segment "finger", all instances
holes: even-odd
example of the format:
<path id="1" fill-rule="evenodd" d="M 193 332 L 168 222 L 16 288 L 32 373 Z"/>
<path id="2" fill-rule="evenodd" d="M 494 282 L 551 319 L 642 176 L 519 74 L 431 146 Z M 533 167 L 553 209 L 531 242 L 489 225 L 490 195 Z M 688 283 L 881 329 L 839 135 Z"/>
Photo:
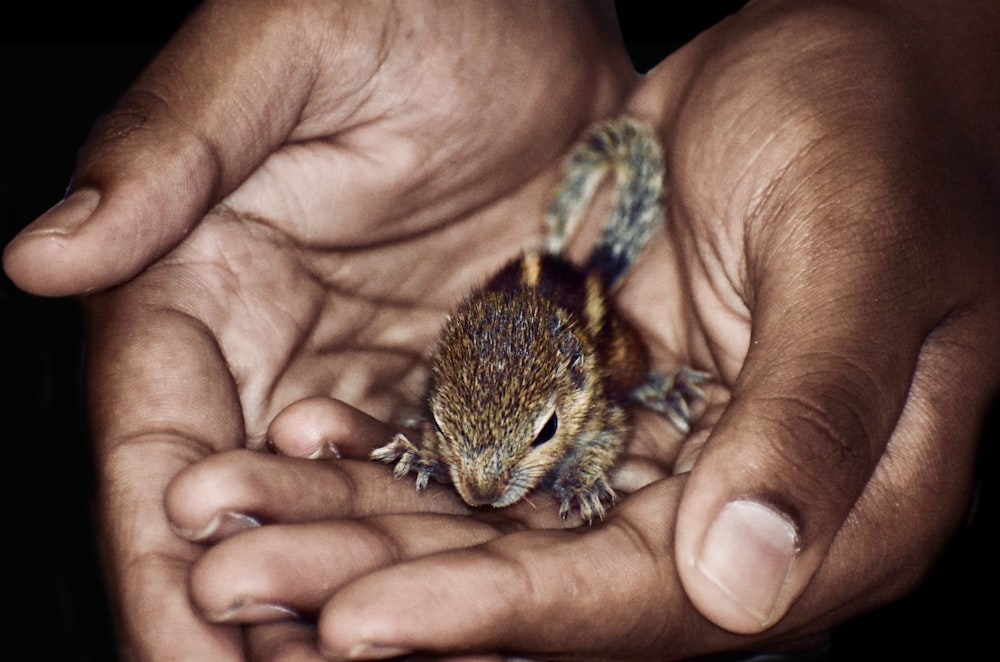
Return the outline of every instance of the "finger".
<path id="1" fill-rule="evenodd" d="M 315 626 L 304 622 L 283 622 L 252 626 L 246 629 L 246 637 L 249 650 L 249 659 L 270 662 L 323 662 L 326 658 L 320 655 L 316 642 Z M 519 662 L 512 657 L 501 655 L 486 655 L 466 656 L 411 656 L 407 662 Z"/>
<path id="2" fill-rule="evenodd" d="M 205 552 L 194 567 L 190 579 L 191 599 L 208 620 L 219 623 L 254 623 L 283 620 L 316 613 L 329 596 L 346 582 L 383 567 L 444 549 L 461 548 L 481 543 L 499 535 L 499 528 L 472 518 L 447 515 L 424 514 L 387 516 L 357 520 L 337 520 L 291 525 L 275 524 L 226 539 Z"/>
<path id="3" fill-rule="evenodd" d="M 318 622 L 321 651 L 332 659 L 391 657 L 415 651 L 442 653 L 506 651 L 511 654 L 572 659 L 662 657 L 668 640 L 672 656 L 731 644 L 736 638 L 708 624 L 685 599 L 674 569 L 670 546 L 673 525 L 669 504 L 678 496 L 680 480 L 674 479 L 640 492 L 618 506 L 604 525 L 573 531 L 526 531 L 499 538 L 477 547 L 427 556 L 368 575 L 340 589 L 322 610 Z"/>
<path id="4" fill-rule="evenodd" d="M 341 401 L 323 397 L 314 397 L 301 400 L 286 407 L 273 419 L 268 429 L 268 440 L 275 450 L 287 456 L 314 459 L 348 457 L 360 459 L 367 458 L 370 451 L 391 439 L 394 429 Z"/>
<path id="5" fill-rule="evenodd" d="M 819 228 L 776 223 L 787 236 L 808 232 L 798 244 L 777 243 L 750 270 L 757 269 L 752 335 L 747 355 L 733 389 L 732 402 L 715 427 L 693 469 L 678 515 L 677 555 L 681 576 L 691 599 L 709 619 L 737 633 L 764 631 L 783 616 L 809 583 L 871 475 L 900 416 L 928 332 L 949 315 L 950 298 L 945 288 L 919 288 L 920 272 L 934 266 L 914 260 L 891 232 L 864 236 L 864 246 L 858 245 L 858 210 L 841 209 L 840 218 L 853 220 Z M 830 252 L 829 246 L 843 247 L 843 254 Z"/>
<path id="6" fill-rule="evenodd" d="M 326 459 L 342 457 L 367 458 L 370 452 L 392 437 L 395 429 L 340 401 L 324 397 L 312 397 L 295 402 L 283 409 L 274 419 L 268 429 L 268 440 L 273 449 L 287 456 L 314 459 Z M 613 486 L 620 494 L 629 494 L 669 474 L 662 464 L 637 455 L 623 457 L 616 465 L 611 477 Z M 710 417 L 703 416 L 699 421 L 699 427 Z M 233 525 L 240 526 L 240 522 L 234 521 Z"/>
<path id="7" fill-rule="evenodd" d="M 8 275 L 23 289 L 45 295 L 62 295 L 97 290 L 129 278 L 178 243 L 202 217 L 208 208 L 231 190 L 287 136 L 302 109 L 310 83 L 310 58 L 315 51 L 304 36 L 316 32 L 296 29 L 296 22 L 308 20 L 304 15 L 286 11 L 284 19 L 265 31 L 267 4 L 209 2 L 199 9 L 104 119 L 100 121 L 83 149 L 69 197 L 30 225 L 7 247 L 4 260 Z"/>
<path id="8" fill-rule="evenodd" d="M 316 643 L 315 626 L 302 621 L 286 621 L 252 626 L 245 629 L 247 646 L 249 652 L 248 659 L 270 662 L 323 662 L 324 658 L 319 653 Z"/>
<path id="9" fill-rule="evenodd" d="M 911 391 L 897 427 L 871 479 L 837 537 L 809 589 L 796 606 L 795 611 L 823 615 L 832 625 L 914 589 L 938 560 L 942 550 L 968 517 L 976 470 L 976 454 L 983 435 L 983 425 L 1000 367 L 998 352 L 982 346 L 993 323 L 983 324 L 987 320 L 957 319 L 946 324 L 933 335 L 922 352 Z"/>
<path id="10" fill-rule="evenodd" d="M 242 632 L 237 628 L 208 623 L 193 610 L 186 588 L 187 567 L 162 567 L 176 559 L 170 555 L 165 553 L 154 560 L 161 565 L 149 562 L 129 565 L 135 576 L 121 590 L 119 597 L 131 606 L 145 605 L 156 613 L 143 616 L 120 610 L 124 618 L 117 621 L 119 628 L 118 634 L 124 645 L 122 649 L 128 659 L 210 659 L 222 662 L 242 662 L 245 658 Z"/>
<path id="11" fill-rule="evenodd" d="M 364 516 L 390 512 L 434 512 L 466 514 L 468 510 L 449 487 L 432 484 L 423 492 L 418 492 L 412 480 L 395 479 L 388 468 L 377 462 L 341 460 L 321 462 L 284 457 L 248 450 L 236 450 L 209 457 L 179 473 L 166 489 L 164 501 L 167 514 L 175 530 L 186 539 L 197 541 L 217 540 L 264 522 L 308 522 L 327 518 Z"/>
<path id="12" fill-rule="evenodd" d="M 903 319 L 901 324 L 888 323 L 876 309 L 851 303 L 872 296 L 870 284 L 832 291 L 820 287 L 807 294 L 784 282 L 784 291 L 760 295 L 752 344 L 734 389 L 732 402 L 711 434 L 693 468 L 678 517 L 677 554 L 684 585 L 695 604 L 713 621 L 736 632 L 751 633 L 766 629 L 782 616 L 809 582 L 871 474 L 898 419 L 914 371 L 926 320 Z M 815 301 L 838 303 L 825 306 Z"/>

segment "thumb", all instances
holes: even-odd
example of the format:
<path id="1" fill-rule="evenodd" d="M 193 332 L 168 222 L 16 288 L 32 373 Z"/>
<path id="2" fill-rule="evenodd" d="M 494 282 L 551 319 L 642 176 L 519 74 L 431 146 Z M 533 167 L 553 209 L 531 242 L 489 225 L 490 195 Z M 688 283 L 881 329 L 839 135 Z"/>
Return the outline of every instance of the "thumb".
<path id="1" fill-rule="evenodd" d="M 717 423 L 691 473 L 678 512 L 675 546 L 681 579 L 689 598 L 708 619 L 729 630 L 746 634 L 760 632 L 777 622 L 806 588 L 871 477 L 902 412 L 927 333 L 945 316 L 942 298 L 916 292 L 913 300 L 901 292 L 888 261 L 845 269 L 820 258 L 808 260 L 809 269 L 778 268 L 758 290 L 749 349 L 726 411 Z"/>
<path id="2" fill-rule="evenodd" d="M 19 287 L 41 295 L 60 296 L 102 289 L 127 280 L 174 247 L 199 222 L 209 208 L 239 184 L 291 132 L 309 90 L 306 31 L 278 23 L 300 20 L 291 11 L 274 19 L 265 15 L 268 3 L 208 3 L 195 13 L 104 119 L 98 123 L 83 149 L 68 197 L 22 231 L 4 250 L 4 269 Z"/>

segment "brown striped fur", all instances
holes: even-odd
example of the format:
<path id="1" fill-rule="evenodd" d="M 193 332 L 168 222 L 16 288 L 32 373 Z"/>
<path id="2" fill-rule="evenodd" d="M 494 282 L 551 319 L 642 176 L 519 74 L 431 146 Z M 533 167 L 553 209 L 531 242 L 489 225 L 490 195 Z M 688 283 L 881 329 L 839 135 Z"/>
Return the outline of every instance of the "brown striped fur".
<path id="1" fill-rule="evenodd" d="M 547 252 L 530 251 L 511 261 L 460 305 L 445 325 L 433 357 L 419 444 L 401 434 L 373 453 L 371 458 L 396 464 L 394 472 L 399 477 L 416 468 L 418 488 L 423 489 L 430 477 L 452 481 L 462 499 L 471 506 L 507 507 L 537 487 L 549 488 L 560 501 L 560 514 L 566 518 L 575 502 L 585 520 L 605 517 L 605 503 L 615 500 L 608 474 L 623 447 L 629 430 L 626 404 L 633 399 L 664 412 L 684 430 L 690 417 L 686 398 L 698 391 L 686 383 L 650 377 L 646 347 L 636 330 L 616 311 L 609 289 L 625 275 L 655 229 L 662 226 L 663 158 L 651 128 L 634 120 L 622 119 L 596 124 L 567 161 L 566 174 L 547 217 L 549 233 Z M 609 172 L 615 176 L 616 196 L 609 222 L 589 260 L 581 267 L 557 254 L 583 214 L 596 186 Z M 696 384 L 699 374 L 688 370 L 682 374 Z"/>

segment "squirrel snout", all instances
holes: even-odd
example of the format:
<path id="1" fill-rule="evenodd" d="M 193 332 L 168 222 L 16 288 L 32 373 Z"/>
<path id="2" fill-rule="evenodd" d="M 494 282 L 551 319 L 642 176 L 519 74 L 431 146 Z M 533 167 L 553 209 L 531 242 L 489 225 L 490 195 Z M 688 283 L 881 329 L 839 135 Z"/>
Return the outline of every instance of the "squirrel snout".
<path id="1" fill-rule="evenodd" d="M 506 485 L 499 481 L 485 483 L 469 482 L 457 485 L 461 498 L 470 506 L 483 506 L 493 504 L 505 493 Z"/>
<path id="2" fill-rule="evenodd" d="M 506 499 L 510 492 L 509 488 L 510 470 L 505 466 L 495 466 L 501 463 L 490 461 L 485 461 L 481 457 L 475 462 L 455 462 L 449 468 L 450 476 L 458 494 L 467 505 L 475 507 L 491 505 L 495 507 L 507 506 Z"/>

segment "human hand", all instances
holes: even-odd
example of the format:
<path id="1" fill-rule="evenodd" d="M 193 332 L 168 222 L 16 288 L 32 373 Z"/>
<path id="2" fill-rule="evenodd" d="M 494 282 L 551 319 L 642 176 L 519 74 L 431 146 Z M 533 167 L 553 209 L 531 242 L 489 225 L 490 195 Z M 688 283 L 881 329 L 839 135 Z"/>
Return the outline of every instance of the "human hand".
<path id="1" fill-rule="evenodd" d="M 535 218 L 544 206 L 559 158 L 584 125 L 615 110 L 635 76 L 601 6 L 564 3 L 437 8 L 370 3 L 342 10 L 329 2 L 215 2 L 202 7 L 98 128 L 83 151 L 70 197 L 17 238 L 5 252 L 5 270 L 25 290 L 51 295 L 96 291 L 143 273 L 128 284 L 91 298 L 90 392 L 108 570 L 121 614 L 122 634 L 135 657 L 234 658 L 245 654 L 239 629 L 208 626 L 191 610 L 186 589 L 188 569 L 202 549 L 175 536 L 162 513 L 164 488 L 181 468 L 223 449 L 262 445 L 267 424 L 285 404 L 317 392 L 337 395 L 382 418 L 392 418 L 419 381 L 419 361 L 445 309 L 482 274 L 539 236 Z M 460 251 L 466 259 L 458 269 L 450 256 Z"/>
<path id="2" fill-rule="evenodd" d="M 695 314 L 720 373 L 733 390 L 732 401 L 704 444 L 694 443 L 686 450 L 697 457 L 678 512 L 675 551 L 686 593 L 705 616 L 729 630 L 751 634 L 766 629 L 815 632 L 900 595 L 918 584 L 967 513 L 983 419 L 998 388 L 996 335 L 1000 329 L 997 201 L 992 189 L 1000 130 L 993 118 L 997 104 L 979 48 L 995 49 L 995 27 L 979 30 L 974 13 L 956 18 L 945 6 L 923 5 L 917 13 L 882 2 L 856 12 L 818 3 L 791 11 L 779 2 L 757 4 L 666 65 L 666 78 L 693 59 L 701 75 L 677 100 L 660 111 L 675 131 L 667 146 L 674 159 L 673 210 Z M 968 76 L 956 78 L 949 68 L 960 62 L 968 65 Z"/>
<path id="3" fill-rule="evenodd" d="M 952 479 L 956 479 L 956 483 L 962 483 L 963 477 L 967 472 L 967 463 L 963 464 L 963 453 L 957 453 L 955 457 L 949 457 L 944 459 L 947 461 L 949 467 L 953 466 L 952 463 L 956 465 L 963 465 L 965 468 L 958 472 L 958 476 L 954 475 L 947 474 L 943 477 L 936 474 L 930 477 L 936 480 L 942 480 L 942 479 L 950 481 Z M 935 414 L 932 416 L 933 420 L 938 422 L 938 425 L 944 426 L 950 419 L 950 414 L 948 417 L 943 413 L 937 413 L 931 412 Z M 968 429 L 957 431 L 956 435 L 958 439 L 962 439 L 968 442 L 974 435 L 970 433 Z M 845 594 L 849 596 L 852 591 L 859 590 L 857 587 L 851 586 L 846 586 L 843 594 L 839 594 L 837 591 L 833 591 L 832 595 L 836 598 L 837 595 L 841 595 L 842 598 Z M 932 542 L 938 542 L 942 536 L 946 535 L 946 532 L 938 532 L 934 531 L 932 536 L 934 540 Z M 947 408 L 956 408 L 960 403 L 951 402 L 947 400 L 941 405 Z M 699 62 L 699 59 L 692 56 L 689 54 L 693 53 L 697 54 L 698 50 L 692 47 L 687 50 L 688 57 L 692 57 L 695 61 L 695 62 Z M 700 641 L 696 643 L 703 647 L 707 648 L 712 646 L 712 641 L 709 640 L 705 641 Z M 975 388 L 968 387 L 968 383 L 962 380 L 962 384 L 966 384 L 965 385 L 962 392 L 964 392 L 966 387 L 970 393 L 975 393 Z M 841 545 L 840 549 L 841 551 L 840 557 L 849 559 L 851 558 L 850 554 L 843 553 L 844 545 Z M 916 480 L 925 476 L 922 474 L 915 477 L 913 476 L 908 477 L 908 480 L 918 481 Z M 963 419 L 959 417 L 958 421 L 963 422 L 967 425 L 971 425 L 969 418 Z M 886 595 L 890 594 L 896 591 L 900 590 L 898 586 L 890 589 Z M 910 581 L 912 581 L 912 574 L 919 574 L 919 570 L 915 573 L 912 569 L 907 571 L 911 578 Z M 853 605 L 849 609 L 852 610 L 858 608 L 863 608 L 863 604 Z M 831 621 L 836 620 L 840 616 L 837 614 L 835 614 L 828 619 Z M 679 62 L 683 64 L 684 60 L 679 57 L 674 59 L 675 64 Z M 921 554 L 920 555 L 921 559 L 926 559 L 925 550 L 920 550 Z M 699 108 L 698 104 L 692 104 L 689 109 L 693 117 L 693 111 L 690 110 L 690 108 Z M 148 494 L 153 495 L 157 493 L 156 488 L 149 490 Z M 954 383 L 960 381 L 957 377 L 953 377 L 950 383 Z M 877 487 L 873 487 L 869 492 L 874 491 L 877 496 L 878 492 Z M 925 523 L 928 529 L 931 529 L 933 525 L 932 523 Z M 973 216 L 977 218 L 982 218 L 982 214 L 974 214 Z M 931 465 L 934 463 L 934 459 L 930 459 L 926 461 Z M 659 79 L 662 85 L 666 77 L 664 76 Z M 884 599 L 884 596 L 879 595 L 875 598 L 876 600 L 880 599 Z M 906 565 L 904 561 L 900 561 L 900 568 Z M 830 556 L 833 559 L 836 555 L 832 550 Z M 165 361 L 174 358 L 171 356 L 165 357 Z M 676 81 L 682 81 L 685 79 L 683 77 L 679 77 Z M 899 492 L 906 492 L 906 490 L 897 488 Z M 687 63 L 688 66 L 692 66 L 692 62 L 689 60 Z M 665 87 L 669 90 L 671 86 L 666 84 Z M 936 458 L 941 454 L 939 453 L 934 455 L 934 458 Z M 929 427 L 933 427 L 933 424 L 929 423 L 927 424 Z M 135 581 L 133 585 L 138 585 L 139 581 Z M 675 98 L 676 98 L 676 95 L 666 95 Z M 976 266 L 981 268 L 984 265 L 980 264 Z M 958 490 L 961 491 L 961 485 L 958 485 Z M 684 621 L 680 619 L 676 622 L 681 623 Z M 966 402 L 965 405 L 970 405 L 973 403 Z M 818 592 L 818 588 L 817 590 L 811 592 L 815 594 Z M 887 496 L 883 503 L 888 502 Z M 680 645 L 677 649 L 684 650 Z M 647 98 L 646 102 L 650 102 L 650 98 Z M 640 106 L 645 107 L 646 104 L 640 104 Z M 895 545 L 899 543 L 899 541 L 894 541 Z M 704 44 L 706 42 L 703 40 L 700 42 Z M 885 481 L 880 485 L 886 485 Z M 692 642 L 696 637 L 692 636 Z M 705 465 L 701 464 L 698 466 L 701 467 Z M 622 505 L 623 506 L 627 505 L 624 502 Z M 428 633 L 428 637 L 433 631 L 432 629 L 431 633 Z M 979 312 L 980 317 L 983 315 Z M 161 619 L 166 617 L 160 616 Z M 657 95 L 652 95 L 650 96 L 654 97 Z M 986 236 L 990 236 L 988 232 Z M 455 289 L 459 289 L 457 285 Z M 963 447 L 967 448 L 967 444 Z M 933 488 L 929 491 L 933 492 Z M 656 98 L 651 101 L 656 101 Z M 951 490 L 946 490 L 947 493 Z M 847 564 L 847 561 L 842 562 Z M 797 604 L 796 609 L 799 608 Z M 684 87 L 681 84 L 680 87 Z M 675 187 L 677 185 L 675 181 Z M 944 518 L 948 520 L 948 517 Z M 559 634 L 557 631 L 555 634 Z M 948 486 L 951 487 L 956 487 L 954 486 Z M 732 642 L 731 638 L 729 641 Z M 718 640 L 715 641 L 718 643 Z M 945 389 L 946 391 L 949 389 Z M 871 510 L 868 512 L 872 512 Z M 861 536 L 857 536 L 860 538 Z"/>
<path id="4" fill-rule="evenodd" d="M 845 10 L 817 5 L 794 11 L 760 3 L 693 42 L 649 77 L 627 110 L 660 121 L 671 160 L 671 213 L 675 242 L 644 268 L 669 264 L 676 272 L 657 302 L 688 325 L 649 323 L 646 334 L 662 354 L 715 368 L 734 396 L 718 421 L 710 416 L 682 452 L 677 469 L 691 468 L 690 477 L 660 479 L 616 506 L 605 525 L 579 532 L 516 531 L 483 528 L 478 518 L 460 518 L 488 542 L 454 553 L 406 547 L 431 520 L 418 516 L 386 520 L 385 505 L 368 506 L 362 525 L 386 569 L 376 572 L 336 551 L 336 567 L 302 563 L 345 540 L 352 526 L 339 500 L 330 496 L 325 534 L 261 555 L 265 531 L 230 540 L 207 553 L 194 576 L 194 595 L 207 610 L 233 604 L 240 592 L 306 612 L 319 609 L 319 636 L 326 653 L 386 655 L 408 650 L 504 650 L 536 655 L 681 656 L 732 646 L 760 646 L 819 633 L 850 616 L 901 594 L 919 580 L 965 512 L 981 418 L 997 384 L 997 241 L 987 173 L 995 172 L 996 125 L 982 126 L 988 96 L 971 81 L 950 81 L 928 54 L 944 52 L 965 63 L 973 56 L 953 36 L 976 34 L 936 15 L 910 14 L 900 24 L 886 22 L 878 10 Z M 219 467 L 200 467 L 183 477 L 171 502 L 175 518 L 199 518 L 184 499 Z M 241 477 L 282 474 L 281 459 L 234 456 L 218 460 Z M 378 436 L 331 414 L 314 441 Z M 269 491 L 267 517 L 294 522 L 291 493 Z M 360 468 L 341 462 L 342 475 L 309 481 L 314 490 L 332 493 Z M 306 567 L 308 583 L 325 589 L 296 597 L 294 571 Z M 438 546 L 460 545 L 457 530 L 439 526 Z M 716 625 L 757 637 L 730 636 L 698 616 L 679 588 Z M 240 498 L 224 493 L 214 505 L 241 510 Z M 622 295 L 623 306 L 638 306 L 641 287 Z M 942 98 L 925 82 L 958 86 Z M 680 283 L 683 301 L 669 291 Z M 372 504 L 363 489 L 357 503 Z"/>

